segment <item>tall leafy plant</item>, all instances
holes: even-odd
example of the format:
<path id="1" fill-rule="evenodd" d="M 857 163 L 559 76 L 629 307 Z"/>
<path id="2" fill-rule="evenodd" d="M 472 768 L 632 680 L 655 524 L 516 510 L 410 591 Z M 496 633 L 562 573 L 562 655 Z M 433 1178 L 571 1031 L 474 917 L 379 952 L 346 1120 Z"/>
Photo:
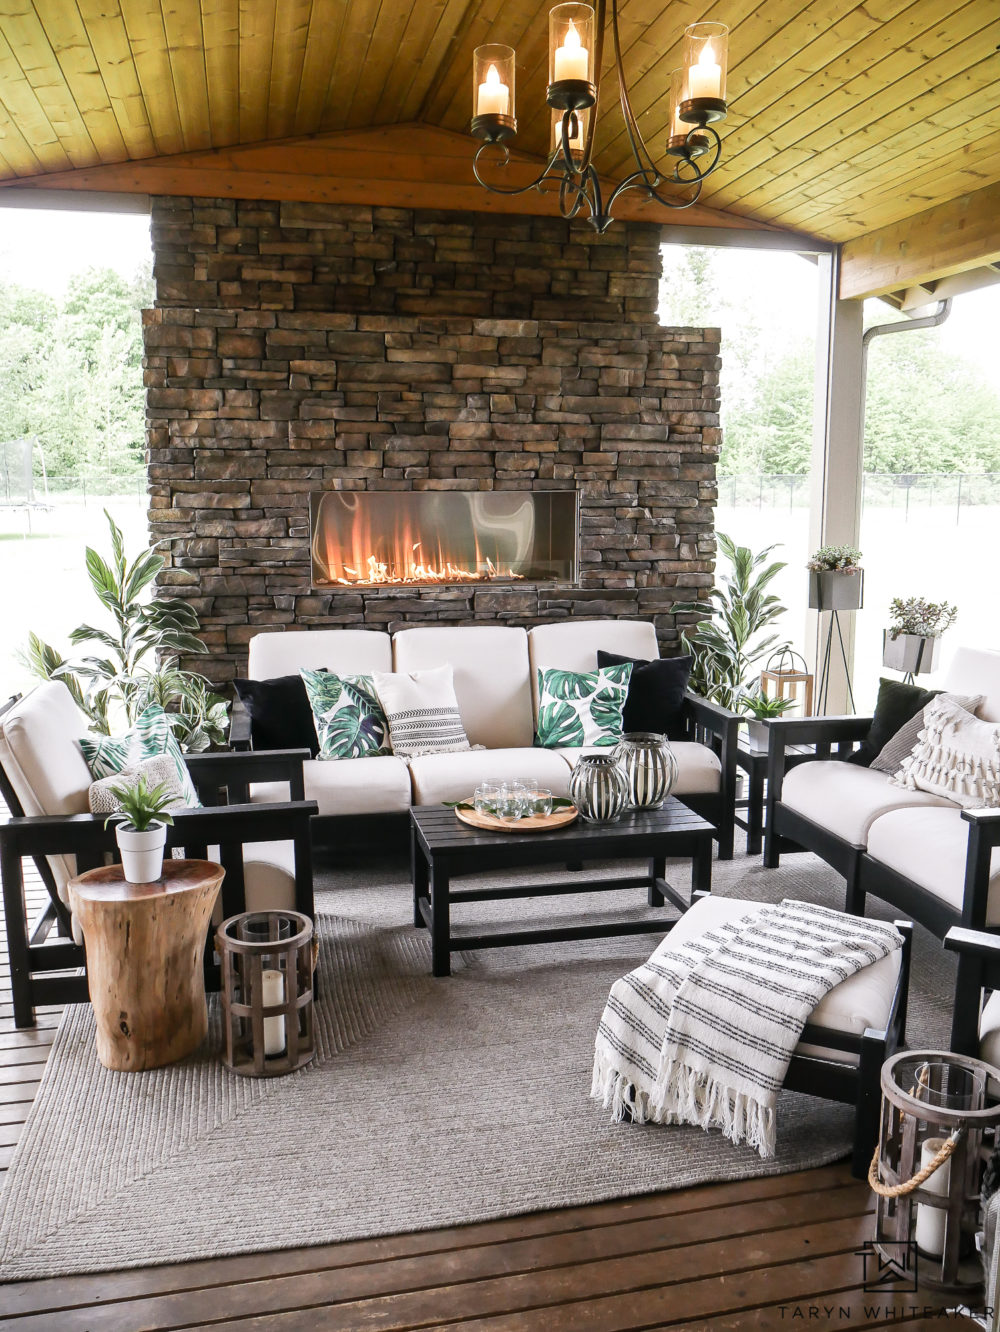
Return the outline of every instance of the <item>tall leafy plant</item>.
<path id="1" fill-rule="evenodd" d="M 755 554 L 720 531 L 717 535 L 719 550 L 729 562 L 731 570 L 719 578 L 709 594 L 709 602 L 677 603 L 673 608 L 674 613 L 700 614 L 706 617 L 681 632 L 682 645 L 695 657 L 690 686 L 696 693 L 736 712 L 747 712 L 746 697 L 757 692 L 757 677 L 762 663 L 779 643 L 779 634 L 763 632 L 785 613 L 785 607 L 767 588 L 786 563 L 770 560 L 774 544 Z"/>
<path id="2" fill-rule="evenodd" d="M 29 634 L 26 658 L 31 669 L 41 678 L 62 680 L 98 733 L 109 734 L 117 721 L 131 725 L 150 702 L 159 702 L 169 714 L 172 728 L 183 748 L 197 752 L 225 739 L 227 705 L 204 677 L 178 669 L 174 653 L 203 654 L 208 650 L 196 635 L 200 627 L 197 614 L 188 600 L 147 595 L 149 587 L 165 564 L 154 545 L 131 560 L 125 555 L 123 534 L 105 510 L 111 537 L 111 560 L 106 560 L 91 547 L 86 548 L 86 568 L 92 588 L 111 620 L 108 628 L 84 622 L 69 634 L 72 645 L 92 647 L 92 654 L 68 660 L 34 633 Z"/>

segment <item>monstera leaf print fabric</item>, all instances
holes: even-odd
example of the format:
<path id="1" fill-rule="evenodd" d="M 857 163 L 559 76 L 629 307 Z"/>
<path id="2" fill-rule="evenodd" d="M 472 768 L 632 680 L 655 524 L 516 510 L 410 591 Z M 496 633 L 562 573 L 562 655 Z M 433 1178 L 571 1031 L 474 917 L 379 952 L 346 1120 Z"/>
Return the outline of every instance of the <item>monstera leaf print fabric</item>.
<path id="1" fill-rule="evenodd" d="M 631 662 L 588 672 L 576 672 L 556 669 L 538 670 L 539 702 L 536 745 L 549 748 L 583 746 L 612 747 L 622 738 L 622 715 L 632 669 Z"/>
<path id="2" fill-rule="evenodd" d="M 187 768 L 180 746 L 173 733 L 167 713 L 159 704 L 150 704 L 137 719 L 132 727 L 125 735 L 118 737 L 103 736 L 87 737 L 80 740 L 81 749 L 94 779 L 99 780 L 133 769 L 143 760 L 163 755 L 169 756 L 175 766 L 185 808 L 198 808 L 201 804 Z"/>
<path id="3" fill-rule="evenodd" d="M 388 724 L 370 675 L 361 674 L 340 676 L 329 672 L 303 670 L 301 674 L 312 711 L 319 745 L 319 759 L 326 760 L 369 757 L 390 754 Z"/>

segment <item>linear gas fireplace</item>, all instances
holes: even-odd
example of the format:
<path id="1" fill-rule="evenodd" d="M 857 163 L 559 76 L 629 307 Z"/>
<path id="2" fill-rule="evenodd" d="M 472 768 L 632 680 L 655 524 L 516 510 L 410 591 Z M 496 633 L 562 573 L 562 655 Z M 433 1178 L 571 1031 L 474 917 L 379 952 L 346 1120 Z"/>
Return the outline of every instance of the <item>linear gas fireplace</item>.
<path id="1" fill-rule="evenodd" d="M 428 585 L 455 583 L 516 581 L 576 583 L 578 575 L 578 500 L 576 491 L 504 492 L 337 492 L 314 493 L 310 498 L 312 577 L 314 587 Z"/>

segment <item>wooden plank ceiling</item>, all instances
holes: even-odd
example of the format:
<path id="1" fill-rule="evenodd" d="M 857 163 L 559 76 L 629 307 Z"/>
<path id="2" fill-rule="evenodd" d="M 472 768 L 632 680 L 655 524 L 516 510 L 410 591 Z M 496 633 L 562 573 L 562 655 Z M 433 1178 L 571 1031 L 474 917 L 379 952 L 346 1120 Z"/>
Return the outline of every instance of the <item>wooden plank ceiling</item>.
<path id="1" fill-rule="evenodd" d="M 503 41 L 518 49 L 518 150 L 538 157 L 546 152 L 551 123 L 544 103 L 548 0 L 212 0 L 0 0 L 0 183 L 137 189 L 157 177 L 133 171 L 127 178 L 93 168 L 396 124 L 465 133 L 469 115 L 472 50 L 482 42 Z M 732 29 L 724 163 L 706 185 L 701 202 L 736 224 L 762 224 L 835 242 L 855 241 L 1000 183 L 1000 6 L 993 0 L 682 0 L 620 0 L 621 29 L 634 107 L 649 143 L 662 146 L 666 132 L 666 90 L 685 24 L 709 17 L 723 21 Z M 629 171 L 628 147 L 610 75 L 600 105 L 597 167 L 615 180 Z M 467 162 L 446 152 L 471 188 L 471 139 Z M 709 212 L 674 221 L 714 222 Z"/>

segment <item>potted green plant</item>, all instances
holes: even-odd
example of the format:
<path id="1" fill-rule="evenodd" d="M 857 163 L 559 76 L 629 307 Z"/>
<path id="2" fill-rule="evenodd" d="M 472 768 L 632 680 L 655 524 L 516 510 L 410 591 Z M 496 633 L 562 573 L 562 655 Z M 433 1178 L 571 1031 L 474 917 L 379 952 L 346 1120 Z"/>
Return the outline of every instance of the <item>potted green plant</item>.
<path id="1" fill-rule="evenodd" d="M 741 701 L 741 710 L 748 714 L 747 723 L 748 741 L 749 749 L 754 752 L 763 752 L 768 749 L 769 741 L 768 720 L 779 717 L 790 708 L 795 706 L 796 700 L 788 698 L 771 697 L 758 690 L 756 694 L 744 695 Z"/>
<path id="2" fill-rule="evenodd" d="M 768 588 L 772 580 L 785 566 L 784 562 L 768 562 L 774 545 L 755 554 L 749 547 L 739 546 L 721 531 L 717 535 L 719 549 L 733 567 L 709 593 L 709 601 L 674 604 L 673 614 L 699 614 L 704 618 L 680 631 L 682 646 L 694 657 L 690 686 L 694 692 L 732 711 L 740 711 L 740 702 L 747 694 L 747 682 L 759 675 L 759 663 L 773 652 L 780 639 L 775 632 L 761 636 L 787 609 Z"/>
<path id="3" fill-rule="evenodd" d="M 809 608 L 822 611 L 859 610 L 863 604 L 863 570 L 860 564 L 862 553 L 855 547 L 844 545 L 827 545 L 819 548 L 808 561 L 806 566 L 810 573 L 809 590 Z"/>
<path id="4" fill-rule="evenodd" d="M 174 822 L 169 810 L 177 801 L 177 795 L 166 782 L 149 787 L 145 775 L 140 773 L 133 785 L 125 784 L 111 787 L 111 792 L 122 807 L 106 819 L 104 824 L 117 823 L 116 840 L 119 848 L 124 876 L 127 882 L 132 884 L 149 883 L 159 879 L 162 869 L 167 825 Z"/>
<path id="5" fill-rule="evenodd" d="M 890 625 L 883 633 L 883 666 L 909 674 L 928 673 L 936 668 L 939 654 L 940 638 L 957 618 L 958 608 L 947 602 L 936 603 L 913 597 L 904 599 L 897 597 L 890 602 Z"/>

